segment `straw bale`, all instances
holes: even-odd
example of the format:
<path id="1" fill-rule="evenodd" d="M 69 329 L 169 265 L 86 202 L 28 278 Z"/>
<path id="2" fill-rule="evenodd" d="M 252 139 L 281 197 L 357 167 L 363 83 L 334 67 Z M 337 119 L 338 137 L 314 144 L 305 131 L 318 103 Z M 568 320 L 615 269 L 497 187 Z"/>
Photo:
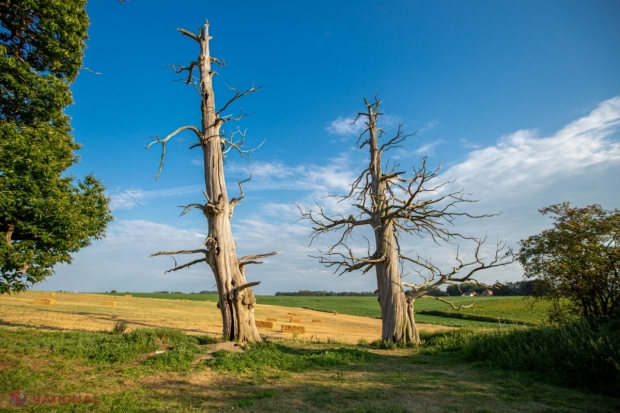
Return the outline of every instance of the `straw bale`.
<path id="1" fill-rule="evenodd" d="M 298 333 L 305 334 L 305 326 L 287 325 L 282 325 L 281 332 L 284 333 Z"/>
<path id="2" fill-rule="evenodd" d="M 262 321 L 256 320 L 255 323 L 256 327 L 259 328 L 273 328 L 274 326 L 273 322 L 271 321 Z"/>
<path id="3" fill-rule="evenodd" d="M 56 293 L 51 292 L 47 292 L 43 294 L 44 296 L 48 297 L 52 297 L 56 295 Z"/>
<path id="4" fill-rule="evenodd" d="M 115 306 L 118 304 L 115 302 L 110 301 L 106 301 L 102 303 L 102 305 L 107 306 Z"/>
<path id="5" fill-rule="evenodd" d="M 278 320 L 277 318 L 267 317 L 266 320 L 268 321 L 277 322 Z"/>
<path id="6" fill-rule="evenodd" d="M 315 323 L 320 323 L 323 322 L 319 319 L 312 319 L 312 322 Z"/>
<path id="7" fill-rule="evenodd" d="M 57 300 L 51 299 L 47 299 L 37 298 L 39 299 L 34 299 L 34 304 L 54 305 L 55 305 L 56 301 Z"/>

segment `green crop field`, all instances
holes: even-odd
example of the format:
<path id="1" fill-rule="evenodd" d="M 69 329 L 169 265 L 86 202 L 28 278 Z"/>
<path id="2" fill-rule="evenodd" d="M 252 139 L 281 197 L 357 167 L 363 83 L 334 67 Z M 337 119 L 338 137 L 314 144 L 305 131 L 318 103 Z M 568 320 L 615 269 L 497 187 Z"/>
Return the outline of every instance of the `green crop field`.
<path id="1" fill-rule="evenodd" d="M 456 311 L 446 304 L 436 300 L 424 298 L 416 301 L 415 308 L 417 322 L 450 326 L 455 327 L 486 327 L 491 328 L 516 324 L 538 324 L 544 321 L 548 304 L 541 302 L 534 304 L 533 300 L 522 297 L 450 297 L 446 298 L 456 305 L 468 305 L 476 301 L 473 307 Z M 381 316 L 380 308 L 376 297 L 325 296 L 321 297 L 275 296 L 256 296 L 257 303 L 261 304 L 300 308 L 377 318 Z M 170 299 L 184 299 L 200 301 L 208 300 L 217 301 L 217 296 L 213 294 L 179 294 L 145 293 L 129 293 L 136 297 Z M 111 295 L 124 296 L 124 292 Z"/>

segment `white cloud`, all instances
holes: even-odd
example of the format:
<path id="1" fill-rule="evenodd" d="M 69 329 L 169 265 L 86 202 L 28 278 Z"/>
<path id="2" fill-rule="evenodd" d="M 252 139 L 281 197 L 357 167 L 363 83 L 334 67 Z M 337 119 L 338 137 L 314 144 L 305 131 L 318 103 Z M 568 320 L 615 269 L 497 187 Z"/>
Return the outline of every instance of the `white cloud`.
<path id="1" fill-rule="evenodd" d="M 434 153 L 434 148 L 438 145 L 443 143 L 445 141 L 441 140 L 437 140 L 437 141 L 430 142 L 424 145 L 423 145 L 415 151 L 417 154 L 422 155 L 433 155 Z"/>
<path id="2" fill-rule="evenodd" d="M 469 149 L 477 149 L 481 148 L 481 145 L 475 144 L 467 140 L 468 139 L 461 138 L 460 140 L 461 146 L 462 146 Z"/>
<path id="3" fill-rule="evenodd" d="M 496 145 L 471 152 L 464 161 L 451 167 L 443 176 L 449 180 L 454 179 L 466 188 L 474 187 L 477 194 L 495 193 L 500 192 L 513 195 L 549 186 L 553 182 L 563 178 L 584 174 L 589 167 L 617 165 L 620 160 L 620 142 L 610 139 L 620 125 L 620 96 L 603 102 L 588 115 L 571 123 L 550 137 L 538 137 L 535 131 L 521 130 L 500 139 Z"/>
<path id="4" fill-rule="evenodd" d="M 185 270 L 164 274 L 166 270 L 174 267 L 174 261 L 169 257 L 148 257 L 152 254 L 161 251 L 199 248 L 206 237 L 202 230 L 182 230 L 169 225 L 142 220 L 117 220 L 110 224 L 106 238 L 79 252 L 71 265 L 60 265 L 55 268 L 56 274 L 37 287 L 42 289 L 59 290 L 76 290 L 80 292 L 117 290 L 122 291 L 146 291 L 169 290 L 190 292 L 211 289 L 213 278 L 206 264 L 200 264 Z M 181 263 L 197 258 L 197 256 L 189 255 L 176 258 Z"/>
<path id="5" fill-rule="evenodd" d="M 232 163 L 228 166 L 227 175 L 236 174 L 245 177 L 252 175 L 252 179 L 243 186 L 254 191 L 261 190 L 281 190 L 304 191 L 319 193 L 323 196 L 330 193 L 347 191 L 355 176 L 351 158 L 347 153 L 331 159 L 325 165 L 306 164 L 292 167 L 279 162 L 271 162 Z"/>
<path id="6" fill-rule="evenodd" d="M 356 123 L 355 118 L 351 117 L 344 118 L 339 116 L 336 120 L 332 121 L 326 129 L 329 133 L 336 135 L 346 136 L 353 135 L 358 135 L 365 130 L 366 126 L 362 119 L 360 119 Z"/>
<path id="7" fill-rule="evenodd" d="M 418 129 L 418 134 L 420 134 L 424 132 L 435 128 L 439 123 L 439 121 L 435 120 L 437 121 L 428 121 L 425 125 Z"/>
<path id="8" fill-rule="evenodd" d="M 107 194 L 112 198 L 111 207 L 113 210 L 132 209 L 137 206 L 145 204 L 152 200 L 157 198 L 176 197 L 189 194 L 200 193 L 203 188 L 198 185 L 194 185 L 190 186 L 186 186 L 152 191 L 146 191 L 138 188 L 120 189 L 114 189 L 107 192 Z"/>

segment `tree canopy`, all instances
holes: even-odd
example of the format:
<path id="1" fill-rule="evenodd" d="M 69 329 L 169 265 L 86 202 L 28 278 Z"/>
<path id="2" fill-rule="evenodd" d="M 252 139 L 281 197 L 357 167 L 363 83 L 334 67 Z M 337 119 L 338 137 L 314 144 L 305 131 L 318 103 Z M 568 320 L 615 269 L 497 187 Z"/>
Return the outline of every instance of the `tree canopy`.
<path id="1" fill-rule="evenodd" d="M 520 242 L 521 247 L 518 258 L 525 270 L 525 277 L 539 279 L 532 293 L 535 297 L 551 300 L 553 304 L 550 316 L 552 321 L 563 321 L 572 316 L 597 316 L 610 314 L 620 309 L 620 209 L 606 210 L 599 205 L 593 205 L 582 208 L 573 207 L 567 202 L 540 209 L 541 214 L 553 214 L 554 223 L 552 228 Z"/>
<path id="2" fill-rule="evenodd" d="M 101 238 L 108 223 L 112 218 L 102 184 L 92 174 L 79 181 L 63 174 L 68 168 L 79 161 L 74 151 L 80 148 L 71 135 L 70 119 L 62 110 L 73 102 L 69 86 L 76 78 L 81 65 L 89 21 L 84 8 L 85 0 L 25 0 L 17 2 L 0 0 L 0 236 L 0 293 L 22 290 L 52 274 L 54 264 L 71 262 L 70 254 L 90 244 L 92 240 Z"/>

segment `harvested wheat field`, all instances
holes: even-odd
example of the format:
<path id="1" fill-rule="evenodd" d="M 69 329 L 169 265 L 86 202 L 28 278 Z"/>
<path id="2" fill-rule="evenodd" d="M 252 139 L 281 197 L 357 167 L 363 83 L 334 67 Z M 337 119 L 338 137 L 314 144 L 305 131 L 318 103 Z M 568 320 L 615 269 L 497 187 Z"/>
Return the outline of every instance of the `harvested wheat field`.
<path id="1" fill-rule="evenodd" d="M 110 331 L 118 320 L 128 323 L 129 329 L 144 327 L 166 327 L 177 328 L 191 334 L 221 334 L 222 328 L 220 312 L 215 302 L 191 301 L 186 302 L 173 300 L 129 297 L 118 297 L 115 306 L 101 305 L 109 296 L 97 294 L 56 293 L 54 305 L 33 304 L 34 300 L 46 297 L 45 292 L 30 291 L 17 294 L 0 296 L 0 324 L 12 326 L 32 327 L 63 330 Z M 299 335 L 298 340 L 317 341 L 323 342 L 332 341 L 355 344 L 361 339 L 372 341 L 380 338 L 381 330 L 381 320 L 371 318 L 306 310 L 296 309 L 295 325 L 305 326 L 305 334 Z M 291 325 L 286 317 L 293 310 L 287 307 L 266 305 L 257 305 L 255 312 L 256 320 L 278 319 L 284 322 L 273 322 L 273 329 L 260 328 L 261 335 L 273 337 L 291 338 L 292 333 L 281 333 L 282 324 Z M 422 330 L 432 331 L 449 327 L 425 324 L 417 326 Z"/>

